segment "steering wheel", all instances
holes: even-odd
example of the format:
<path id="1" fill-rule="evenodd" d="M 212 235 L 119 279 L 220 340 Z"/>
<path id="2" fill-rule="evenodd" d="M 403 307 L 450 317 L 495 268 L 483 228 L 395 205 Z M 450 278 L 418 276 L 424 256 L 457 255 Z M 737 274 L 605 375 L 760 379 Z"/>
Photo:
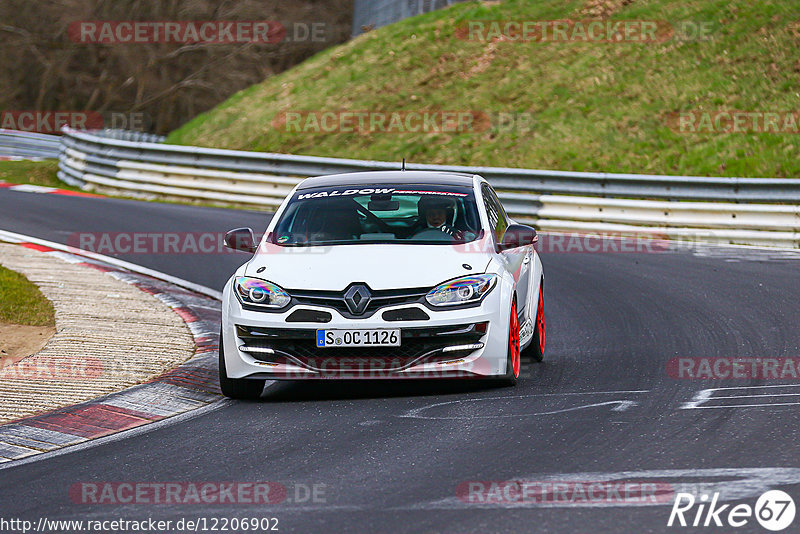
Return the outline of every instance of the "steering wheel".
<path id="1" fill-rule="evenodd" d="M 387 223 L 378 217 L 359 203 L 354 201 L 357 211 L 363 214 L 366 218 L 375 223 L 383 230 L 388 233 L 395 234 L 395 230 Z"/>
<path id="2" fill-rule="evenodd" d="M 452 236 L 438 228 L 425 228 L 412 236 L 413 239 L 427 240 L 432 241 L 449 241 L 454 240 Z"/>

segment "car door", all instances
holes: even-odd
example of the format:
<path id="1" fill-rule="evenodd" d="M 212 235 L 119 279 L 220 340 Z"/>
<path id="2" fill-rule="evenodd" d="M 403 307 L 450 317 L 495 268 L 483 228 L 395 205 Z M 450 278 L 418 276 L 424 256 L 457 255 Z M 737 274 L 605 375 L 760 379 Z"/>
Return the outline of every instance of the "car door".
<path id="1" fill-rule="evenodd" d="M 527 311 L 529 295 L 531 263 L 531 246 L 505 250 L 499 253 L 508 269 L 513 275 L 516 285 L 518 315 L 522 318 Z M 510 223 L 507 215 L 494 190 L 487 184 L 482 185 L 482 196 L 494 239 L 495 244 L 501 242 Z"/>

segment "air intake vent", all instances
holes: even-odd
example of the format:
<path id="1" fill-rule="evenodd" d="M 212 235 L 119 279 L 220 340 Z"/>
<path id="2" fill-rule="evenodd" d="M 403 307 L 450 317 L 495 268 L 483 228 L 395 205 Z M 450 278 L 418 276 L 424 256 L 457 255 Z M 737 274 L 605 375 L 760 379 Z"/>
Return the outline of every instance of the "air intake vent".
<path id="1" fill-rule="evenodd" d="M 382 314 L 382 318 L 386 321 L 408 321 L 429 320 L 429 315 L 419 308 L 413 307 L 407 307 L 409 308 L 404 308 L 386 311 Z"/>
<path id="2" fill-rule="evenodd" d="M 332 319 L 331 313 L 317 310 L 298 309 L 287 317 L 286 322 L 294 322 L 296 323 L 301 322 L 324 323 L 330 322 Z"/>

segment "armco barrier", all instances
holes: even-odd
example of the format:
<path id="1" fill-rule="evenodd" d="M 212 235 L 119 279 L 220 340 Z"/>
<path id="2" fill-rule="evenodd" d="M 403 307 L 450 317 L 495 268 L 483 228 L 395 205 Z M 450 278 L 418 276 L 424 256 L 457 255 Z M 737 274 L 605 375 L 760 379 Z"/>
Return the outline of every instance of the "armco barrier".
<path id="1" fill-rule="evenodd" d="M 60 141 L 59 136 L 12 130 L 0 129 L 0 158 L 41 159 L 55 158 L 58 157 Z"/>
<path id="2" fill-rule="evenodd" d="M 0 129 L 0 158 L 25 159 L 53 159 L 58 158 L 61 144 L 61 136 L 24 131 Z M 94 135 L 107 138 L 134 141 L 159 143 L 165 141 L 163 136 L 141 132 L 121 130 L 108 129 L 94 132 Z"/>
<path id="3" fill-rule="evenodd" d="M 800 246 L 800 179 L 705 177 L 591 173 L 502 168 L 407 164 L 408 170 L 430 170 L 481 174 L 494 185 L 510 214 L 517 219 L 532 223 L 542 230 L 627 233 L 649 233 L 681 239 L 699 238 L 731 243 L 794 247 Z M 273 209 L 297 183 L 307 176 L 371 170 L 397 170 L 399 163 L 213 149 L 165 144 L 118 132 L 113 136 L 65 129 L 61 141 L 59 159 L 59 178 L 73 185 L 134 195 L 145 195 L 234 204 L 254 208 Z"/>

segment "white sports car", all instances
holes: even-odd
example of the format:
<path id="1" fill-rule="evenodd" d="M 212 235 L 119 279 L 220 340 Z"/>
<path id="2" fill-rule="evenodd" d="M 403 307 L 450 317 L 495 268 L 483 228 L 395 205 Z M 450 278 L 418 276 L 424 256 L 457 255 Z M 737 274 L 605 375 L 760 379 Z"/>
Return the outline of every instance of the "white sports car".
<path id="1" fill-rule="evenodd" d="M 372 378 L 491 378 L 513 385 L 519 377 L 522 353 L 537 361 L 543 359 L 545 339 L 543 268 L 534 247 L 537 237 L 535 229 L 510 221 L 490 184 L 480 176 L 442 172 L 384 171 L 321 176 L 306 179 L 291 192 L 278 209 L 257 247 L 251 228 L 231 230 L 225 237 L 226 246 L 255 254 L 236 271 L 224 288 L 219 356 L 220 385 L 224 395 L 235 398 L 255 398 L 261 395 L 266 379 Z"/>

